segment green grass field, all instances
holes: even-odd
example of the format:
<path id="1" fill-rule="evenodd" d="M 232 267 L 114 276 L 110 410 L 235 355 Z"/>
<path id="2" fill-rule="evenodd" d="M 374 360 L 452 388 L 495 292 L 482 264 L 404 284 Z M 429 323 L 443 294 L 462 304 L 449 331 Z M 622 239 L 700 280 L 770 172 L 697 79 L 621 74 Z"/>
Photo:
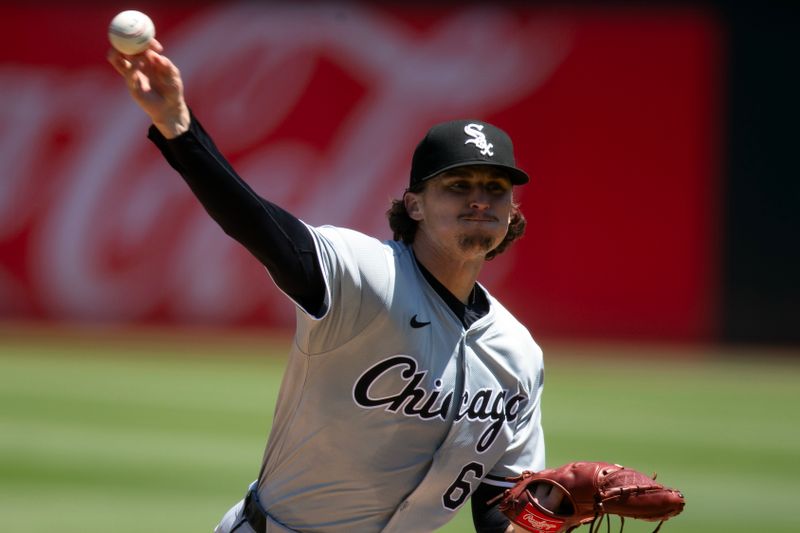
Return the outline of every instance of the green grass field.
<path id="1" fill-rule="evenodd" d="M 25 331 L 0 328 L 0 530 L 19 533 L 56 531 L 60 533 L 127 532 L 210 532 L 226 509 L 240 497 L 258 470 L 283 366 L 282 353 L 289 339 L 247 336 L 221 337 L 203 333 L 178 335 L 135 333 L 121 335 Z M 661 531 L 704 533 L 768 531 L 772 533 L 800 531 L 800 518 L 792 513 L 800 495 L 800 357 L 775 358 L 759 350 L 727 352 L 654 347 L 545 344 L 547 371 L 544 411 L 549 467 L 577 459 L 615 461 L 647 472 L 658 471 L 661 482 L 684 490 L 688 504 L 683 514 L 667 523 Z M 465 507 L 442 532 L 472 531 L 469 511 Z M 624 532 L 652 531 L 652 523 L 627 521 Z"/>

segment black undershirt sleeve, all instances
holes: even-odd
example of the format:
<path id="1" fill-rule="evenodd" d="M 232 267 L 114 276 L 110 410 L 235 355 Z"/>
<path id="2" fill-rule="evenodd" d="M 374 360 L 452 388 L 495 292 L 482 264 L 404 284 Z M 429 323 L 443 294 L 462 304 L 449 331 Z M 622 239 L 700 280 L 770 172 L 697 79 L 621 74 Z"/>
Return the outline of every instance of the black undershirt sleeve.
<path id="1" fill-rule="evenodd" d="M 259 196 L 245 183 L 219 151 L 196 117 L 192 116 L 190 130 L 168 141 L 154 126 L 149 129 L 148 137 L 161 151 L 166 160 L 183 178 L 210 216 L 220 225 L 224 232 L 245 246 L 269 271 L 277 286 L 310 314 L 320 317 L 324 312 L 325 285 L 312 235 L 304 223 L 283 209 Z"/>
<path id="2" fill-rule="evenodd" d="M 510 523 L 509 519 L 501 512 L 496 504 L 491 506 L 486 503 L 505 491 L 504 488 L 482 483 L 478 487 L 474 492 L 471 498 L 471 508 L 474 526 L 477 533 L 505 533 Z"/>

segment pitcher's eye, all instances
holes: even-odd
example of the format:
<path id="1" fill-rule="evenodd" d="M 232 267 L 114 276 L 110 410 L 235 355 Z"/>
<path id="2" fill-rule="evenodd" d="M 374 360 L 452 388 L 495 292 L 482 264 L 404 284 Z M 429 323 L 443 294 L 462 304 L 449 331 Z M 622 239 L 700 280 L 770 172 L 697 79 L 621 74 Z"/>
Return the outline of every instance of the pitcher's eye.
<path id="1" fill-rule="evenodd" d="M 506 192 L 509 188 L 504 181 L 494 181 L 487 183 L 485 187 L 487 191 L 491 193 L 502 194 Z"/>

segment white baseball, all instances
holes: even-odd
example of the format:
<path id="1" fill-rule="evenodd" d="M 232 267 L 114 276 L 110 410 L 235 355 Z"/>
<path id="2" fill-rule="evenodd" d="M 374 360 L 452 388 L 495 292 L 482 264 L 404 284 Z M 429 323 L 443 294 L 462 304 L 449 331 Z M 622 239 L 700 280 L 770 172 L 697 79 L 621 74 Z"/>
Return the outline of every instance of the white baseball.
<path id="1" fill-rule="evenodd" d="M 109 39 L 113 47 L 120 52 L 127 55 L 134 55 L 142 52 L 147 49 L 155 35 L 155 28 L 153 22 L 146 14 L 135 10 L 127 10 L 119 13 L 112 20 L 109 27 L 108 32 Z"/>

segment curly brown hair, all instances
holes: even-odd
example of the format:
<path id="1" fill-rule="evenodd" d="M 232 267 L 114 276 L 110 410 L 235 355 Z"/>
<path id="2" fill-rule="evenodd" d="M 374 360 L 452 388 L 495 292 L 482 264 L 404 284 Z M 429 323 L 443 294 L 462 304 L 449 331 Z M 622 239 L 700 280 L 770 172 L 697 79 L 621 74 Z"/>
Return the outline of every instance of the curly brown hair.
<path id="1" fill-rule="evenodd" d="M 419 223 L 410 217 L 402 199 L 393 199 L 390 209 L 386 212 L 389 222 L 389 226 L 393 233 L 393 240 L 403 242 L 409 245 L 413 243 Z M 512 203 L 510 222 L 506 236 L 500 244 L 486 254 L 485 259 L 490 260 L 506 250 L 511 243 L 523 235 L 527 222 L 518 205 Z M 406 192 L 420 193 L 424 188 L 424 182 L 406 190 Z"/>

